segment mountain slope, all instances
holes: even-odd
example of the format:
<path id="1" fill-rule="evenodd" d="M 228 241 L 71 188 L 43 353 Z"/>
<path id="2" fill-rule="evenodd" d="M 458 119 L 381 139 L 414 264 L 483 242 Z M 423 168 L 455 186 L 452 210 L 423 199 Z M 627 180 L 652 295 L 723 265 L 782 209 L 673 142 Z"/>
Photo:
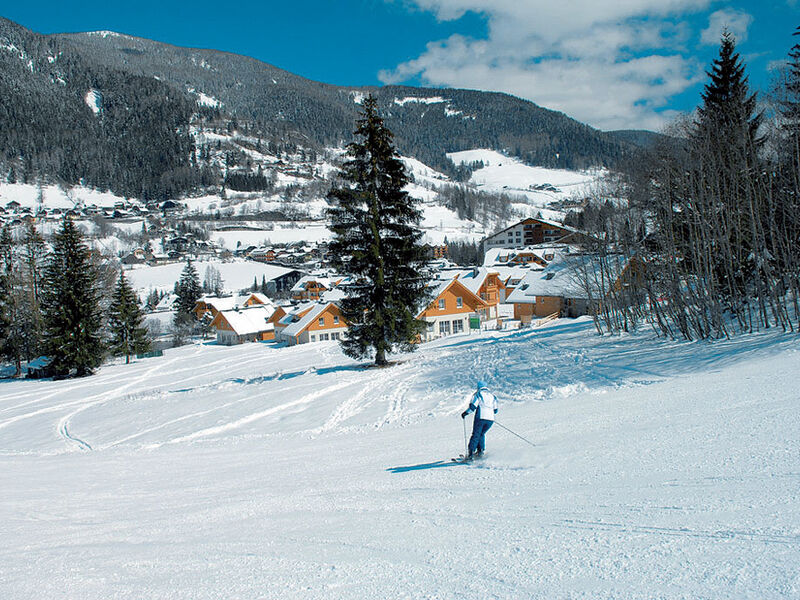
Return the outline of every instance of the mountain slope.
<path id="1" fill-rule="evenodd" d="M 250 119 L 277 132 L 285 125 L 294 126 L 304 136 L 324 146 L 336 146 L 349 139 L 358 110 L 358 99 L 367 93 L 375 94 L 387 116 L 387 123 L 396 134 L 401 151 L 438 167 L 442 166 L 444 153 L 481 147 L 505 150 L 533 164 L 555 167 L 576 168 L 614 163 L 627 146 L 614 138 L 571 119 L 563 114 L 541 108 L 532 103 L 504 94 L 452 89 L 447 90 L 390 86 L 378 88 L 345 88 L 311 81 L 252 58 L 212 50 L 190 49 L 108 32 L 96 32 L 56 36 L 84 50 L 99 64 L 139 75 L 156 77 L 181 89 L 199 92 L 220 102 L 223 109 L 240 118 Z"/>
<path id="2" fill-rule="evenodd" d="M 464 176 L 446 157 L 446 153 L 479 147 L 498 150 L 542 166 L 577 169 L 597 165 L 611 165 L 633 150 L 631 144 L 518 98 L 502 94 L 462 90 L 399 87 L 347 88 L 311 81 L 251 58 L 212 50 L 188 49 L 110 32 L 40 35 L 0 18 L 0 172 L 9 179 L 31 180 L 41 178 L 74 184 L 79 182 L 129 196 L 167 198 L 222 184 L 222 170 L 204 168 L 193 154 L 192 130 L 242 130 L 263 142 L 317 150 L 327 147 L 341 147 L 350 140 L 363 96 L 375 93 L 401 152 L 450 175 Z"/>

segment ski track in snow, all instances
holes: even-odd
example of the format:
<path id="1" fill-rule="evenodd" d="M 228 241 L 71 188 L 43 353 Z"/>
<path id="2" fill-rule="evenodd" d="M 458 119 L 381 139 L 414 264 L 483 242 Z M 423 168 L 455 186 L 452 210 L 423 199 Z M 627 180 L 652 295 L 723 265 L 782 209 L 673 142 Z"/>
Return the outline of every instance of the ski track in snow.
<path id="1" fill-rule="evenodd" d="M 59 597 L 328 598 L 695 598 L 794 598 L 800 591 L 800 447 L 798 443 L 797 338 L 773 332 L 710 344 L 657 341 L 645 332 L 600 340 L 587 320 L 562 321 L 541 329 L 453 337 L 426 344 L 388 369 L 367 368 L 343 356 L 335 343 L 281 348 L 262 343 L 229 348 L 205 344 L 169 350 L 163 358 L 103 366 L 94 377 L 60 382 L 13 381 L 0 386 L 0 520 L 4 525 L 0 596 L 18 599 Z M 490 431 L 487 459 L 463 466 L 448 460 L 463 448 L 461 412 L 480 377 L 501 397 L 501 421 L 537 444 L 533 449 L 497 427 Z"/>

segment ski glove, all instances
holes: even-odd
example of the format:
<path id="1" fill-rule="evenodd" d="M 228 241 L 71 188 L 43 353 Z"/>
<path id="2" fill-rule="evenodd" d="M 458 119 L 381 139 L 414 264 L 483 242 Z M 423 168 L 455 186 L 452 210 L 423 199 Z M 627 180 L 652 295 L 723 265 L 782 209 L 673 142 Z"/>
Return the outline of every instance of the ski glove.
<path id="1" fill-rule="evenodd" d="M 466 417 L 469 413 L 469 411 L 464 411 L 461 415 L 462 419 L 466 418 Z"/>

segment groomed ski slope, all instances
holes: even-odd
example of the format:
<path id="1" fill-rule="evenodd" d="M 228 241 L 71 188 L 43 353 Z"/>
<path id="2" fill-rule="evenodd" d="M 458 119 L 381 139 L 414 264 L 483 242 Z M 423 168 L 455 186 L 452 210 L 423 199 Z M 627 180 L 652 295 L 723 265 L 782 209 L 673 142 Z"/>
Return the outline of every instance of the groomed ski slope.
<path id="1" fill-rule="evenodd" d="M 342 355 L 335 343 L 283 348 L 261 343 L 230 348 L 199 344 L 165 352 L 165 357 L 105 366 L 94 377 L 60 382 L 2 382 L 0 390 L 0 598 L 544 598 L 797 598 L 800 594 L 800 359 L 797 335 L 759 334 L 713 344 L 657 341 L 650 332 L 598 339 L 589 320 L 564 320 L 544 329 L 455 337 L 429 344 L 389 369 L 365 369 Z M 499 422 L 537 444 L 533 448 L 496 426 L 488 434 L 488 458 L 476 466 L 450 463 L 464 447 L 461 413 L 477 376 L 486 380 L 502 401 Z"/>

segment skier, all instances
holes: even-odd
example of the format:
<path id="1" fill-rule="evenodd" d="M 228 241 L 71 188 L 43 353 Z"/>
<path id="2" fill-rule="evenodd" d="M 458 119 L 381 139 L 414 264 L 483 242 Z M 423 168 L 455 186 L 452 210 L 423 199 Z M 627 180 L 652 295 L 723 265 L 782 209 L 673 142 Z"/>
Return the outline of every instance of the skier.
<path id="1" fill-rule="evenodd" d="M 498 403 L 496 397 L 488 389 L 484 381 L 478 381 L 476 391 L 473 395 L 469 405 L 468 409 L 461 414 L 462 420 L 471 413 L 477 411 L 474 419 L 472 435 L 469 441 L 468 448 L 467 460 L 482 456 L 485 449 L 485 435 L 494 422 L 494 416 L 498 411 Z"/>

